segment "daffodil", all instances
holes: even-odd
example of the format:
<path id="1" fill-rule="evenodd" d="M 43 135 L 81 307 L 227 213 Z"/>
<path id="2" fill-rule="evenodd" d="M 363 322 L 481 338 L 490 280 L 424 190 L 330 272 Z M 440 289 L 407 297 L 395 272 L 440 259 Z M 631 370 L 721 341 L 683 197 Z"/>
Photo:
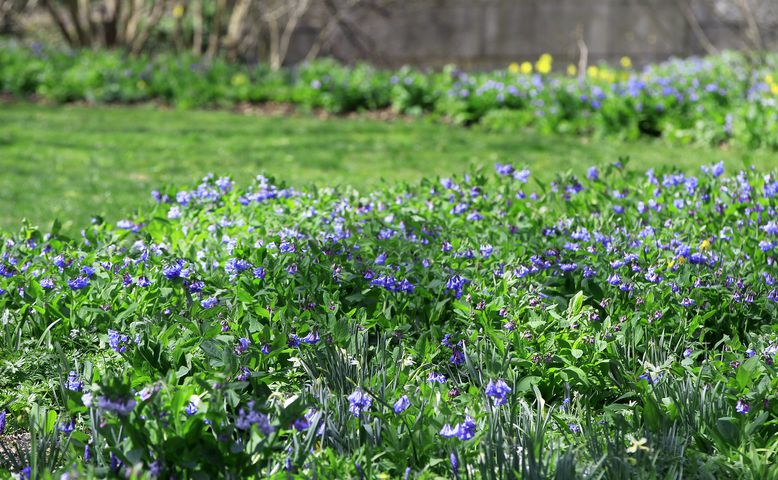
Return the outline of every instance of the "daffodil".
<path id="1" fill-rule="evenodd" d="M 599 69 L 597 66 L 593 65 L 587 68 L 587 75 L 590 77 L 596 78 L 597 77 L 599 73 Z"/>
<path id="2" fill-rule="evenodd" d="M 701 243 L 699 248 L 701 249 L 699 250 L 705 251 L 711 248 L 711 244 L 710 240 L 706 239 L 704 239 Z"/>
<path id="3" fill-rule="evenodd" d="M 577 68 L 575 65 L 571 64 L 569 64 L 567 68 L 567 74 L 570 76 L 576 76 L 577 74 Z"/>
<path id="4" fill-rule="evenodd" d="M 172 12 L 173 16 L 177 19 L 181 18 L 184 14 L 184 6 L 180 4 L 178 4 L 173 8 Z"/>
<path id="5" fill-rule="evenodd" d="M 525 74 L 529 74 L 533 72 L 533 67 L 531 63 L 526 61 L 521 64 L 521 73 Z"/>
<path id="6" fill-rule="evenodd" d="M 623 56 L 620 60 L 620 64 L 624 69 L 628 69 L 632 67 L 632 63 L 631 59 L 627 56 Z"/>
<path id="7" fill-rule="evenodd" d="M 519 63 L 514 62 L 510 64 L 508 68 L 508 71 L 513 74 L 516 74 L 520 72 L 520 68 L 518 64 Z"/>

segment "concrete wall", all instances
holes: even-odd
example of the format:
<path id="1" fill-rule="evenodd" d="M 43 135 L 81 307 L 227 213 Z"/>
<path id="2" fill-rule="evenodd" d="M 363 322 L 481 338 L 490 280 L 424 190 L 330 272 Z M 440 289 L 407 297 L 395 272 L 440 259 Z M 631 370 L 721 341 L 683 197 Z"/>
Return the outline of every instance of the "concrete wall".
<path id="1" fill-rule="evenodd" d="M 679 7 L 679 0 L 403 0 L 392 4 L 384 15 L 368 14 L 352 20 L 354 25 L 370 37 L 369 48 L 355 48 L 352 41 L 342 36 L 336 37 L 324 52 L 345 61 L 367 59 L 380 65 L 394 67 L 405 64 L 435 67 L 455 63 L 465 68 L 480 69 L 503 67 L 509 63 L 536 59 L 540 53 L 548 52 L 553 55 L 557 66 L 578 62 L 579 54 L 577 30 L 581 32 L 589 51 L 589 63 L 605 60 L 614 63 L 623 56 L 628 56 L 638 65 L 665 59 L 669 57 L 705 53 Z M 714 39 L 733 46 L 737 39 L 730 27 L 716 24 L 706 12 L 701 0 L 692 0 L 691 4 Z M 309 35 L 302 27 L 289 59 L 293 61 L 307 50 L 315 31 L 316 18 L 309 18 Z"/>

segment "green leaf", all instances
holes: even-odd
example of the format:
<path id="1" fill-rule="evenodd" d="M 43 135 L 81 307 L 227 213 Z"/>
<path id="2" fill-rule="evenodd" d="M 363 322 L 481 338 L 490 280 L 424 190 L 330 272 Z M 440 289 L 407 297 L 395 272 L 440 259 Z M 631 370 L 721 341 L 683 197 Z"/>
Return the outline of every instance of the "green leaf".
<path id="1" fill-rule="evenodd" d="M 716 425 L 717 429 L 723 440 L 732 446 L 738 446 L 740 442 L 740 431 L 735 418 L 729 417 L 718 418 Z"/>

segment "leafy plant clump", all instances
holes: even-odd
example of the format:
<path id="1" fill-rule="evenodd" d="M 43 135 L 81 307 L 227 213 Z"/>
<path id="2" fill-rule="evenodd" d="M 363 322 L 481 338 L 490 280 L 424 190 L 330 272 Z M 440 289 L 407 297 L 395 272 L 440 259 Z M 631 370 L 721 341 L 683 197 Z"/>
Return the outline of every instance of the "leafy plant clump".
<path id="1" fill-rule="evenodd" d="M 330 189 L 294 190 L 260 176 L 244 189 L 227 178 L 210 176 L 192 189 L 154 192 L 157 207 L 114 225 L 95 223 L 74 240 L 29 227 L 2 240 L 0 268 L 0 469 L 30 478 L 77 478 L 81 476 L 339 478 L 722 478 L 764 479 L 778 477 L 777 314 L 778 178 L 748 170 L 727 177 L 721 164 L 705 167 L 699 177 L 672 171 L 635 173 L 620 163 L 591 168 L 584 180 L 565 173 L 549 184 L 535 183 L 528 170 L 497 164 L 496 173 L 480 172 L 411 186 L 392 184 L 368 195 Z"/>
<path id="2" fill-rule="evenodd" d="M 335 113 L 387 109 L 410 115 L 428 114 L 457 124 L 476 125 L 490 130 L 513 132 L 528 128 L 547 133 L 604 136 L 623 138 L 662 137 L 673 143 L 715 145 L 732 144 L 750 148 L 778 149 L 778 55 L 767 55 L 762 65 L 753 65 L 746 55 L 731 53 L 703 58 L 677 59 L 635 71 L 626 57 L 619 68 L 593 64 L 584 73 L 569 65 L 567 74 L 553 73 L 551 55 L 544 55 L 535 63 L 512 64 L 505 70 L 489 72 L 464 72 L 452 66 L 433 73 L 406 67 L 393 72 L 376 69 L 364 64 L 349 67 L 330 60 L 317 61 L 275 72 L 266 65 L 244 66 L 217 59 L 208 62 L 199 57 L 169 54 L 132 56 L 116 51 L 68 51 L 36 45 L 26 46 L 13 41 L 0 41 L 0 92 L 18 98 L 32 97 L 55 102 L 135 103 L 153 101 L 185 108 L 208 106 L 226 107 L 241 103 L 281 102 Z"/>

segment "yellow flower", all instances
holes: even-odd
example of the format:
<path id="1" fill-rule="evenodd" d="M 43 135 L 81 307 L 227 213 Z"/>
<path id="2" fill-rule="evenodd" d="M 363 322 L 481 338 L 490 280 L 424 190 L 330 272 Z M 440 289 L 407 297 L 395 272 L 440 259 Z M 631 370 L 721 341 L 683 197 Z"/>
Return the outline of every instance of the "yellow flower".
<path id="1" fill-rule="evenodd" d="M 613 72 L 606 70 L 600 70 L 599 77 L 600 79 L 610 83 L 614 82 L 615 78 L 615 76 Z"/>
<path id="2" fill-rule="evenodd" d="M 632 67 L 632 63 L 631 59 L 627 56 L 623 56 L 620 60 L 620 64 L 624 69 L 628 69 Z"/>
<path id="3" fill-rule="evenodd" d="M 644 437 L 638 440 L 631 436 L 630 437 L 630 446 L 626 448 L 627 453 L 635 453 L 639 451 L 643 451 L 647 452 L 651 449 L 646 445 L 648 440 Z"/>
<path id="4" fill-rule="evenodd" d="M 509 65 L 508 70 L 510 73 L 515 74 L 519 73 L 520 69 L 519 65 L 515 62 L 514 62 Z"/>
<path id="5" fill-rule="evenodd" d="M 173 9 L 172 13 L 175 18 L 177 19 L 181 18 L 184 14 L 184 9 L 183 5 L 179 4 L 177 4 Z"/>
<path id="6" fill-rule="evenodd" d="M 772 74 L 767 74 L 765 77 L 765 79 L 766 83 L 771 84 L 774 82 L 774 78 Z"/>
<path id="7" fill-rule="evenodd" d="M 778 95 L 778 84 L 775 84 L 775 83 L 771 85 L 771 93 L 775 95 Z"/>
<path id="8" fill-rule="evenodd" d="M 567 73 L 569 76 L 573 76 L 577 75 L 577 68 L 575 65 L 571 64 L 567 66 Z"/>
<path id="9" fill-rule="evenodd" d="M 686 258 L 683 256 L 679 256 L 677 260 L 677 263 L 680 265 L 682 265 L 686 263 Z"/>
<path id="10" fill-rule="evenodd" d="M 525 74 L 529 74 L 532 73 L 533 69 L 532 64 L 529 62 L 524 61 L 521 65 L 521 73 Z"/>
<path id="11" fill-rule="evenodd" d="M 137 88 L 144 91 L 147 86 L 146 82 L 142 80 L 139 80 L 137 83 Z"/>
<path id="12" fill-rule="evenodd" d="M 593 65 L 587 68 L 587 75 L 591 77 L 596 77 L 598 76 L 599 70 L 597 66 Z"/>
<path id="13" fill-rule="evenodd" d="M 550 54 L 544 53 L 539 58 L 536 64 L 536 68 L 539 73 L 543 74 L 547 74 L 551 71 L 552 67 L 553 58 Z"/>
<path id="14" fill-rule="evenodd" d="M 231 80 L 232 85 L 236 87 L 242 86 L 248 83 L 248 79 L 245 74 L 240 73 L 234 75 Z"/>
<path id="15" fill-rule="evenodd" d="M 711 248 L 711 244 L 710 240 L 706 239 L 702 241 L 700 245 L 700 250 L 705 251 Z"/>

